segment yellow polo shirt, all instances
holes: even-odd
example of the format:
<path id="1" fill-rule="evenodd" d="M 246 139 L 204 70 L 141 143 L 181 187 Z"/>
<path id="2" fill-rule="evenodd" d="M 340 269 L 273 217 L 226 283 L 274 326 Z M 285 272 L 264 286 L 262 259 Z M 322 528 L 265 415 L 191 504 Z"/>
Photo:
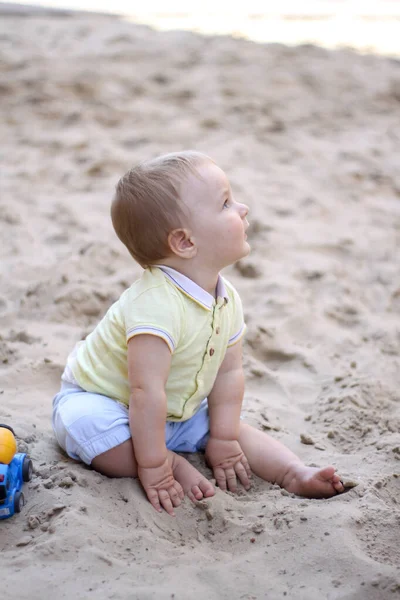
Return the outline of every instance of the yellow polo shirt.
<path id="1" fill-rule="evenodd" d="M 105 395 L 128 405 L 130 396 L 127 365 L 127 343 L 132 337 L 142 334 L 150 334 L 160 337 L 167 343 L 172 355 L 171 367 L 166 386 L 167 404 L 167 420 L 172 421 L 183 421 L 189 419 L 196 411 L 202 401 L 211 391 L 228 347 L 234 344 L 243 336 L 245 329 L 241 300 L 237 292 L 227 280 L 219 276 L 215 298 L 181 273 L 169 267 L 159 266 L 146 269 L 138 280 L 122 294 L 118 301 L 114 303 L 92 333 L 84 341 L 79 343 L 69 358 L 67 367 L 73 378 L 83 389 Z"/>

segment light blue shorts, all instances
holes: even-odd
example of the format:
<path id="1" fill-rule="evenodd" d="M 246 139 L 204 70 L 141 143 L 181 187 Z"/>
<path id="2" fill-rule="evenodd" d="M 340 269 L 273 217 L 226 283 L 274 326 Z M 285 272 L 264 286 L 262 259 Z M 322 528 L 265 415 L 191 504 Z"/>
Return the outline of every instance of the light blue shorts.
<path id="1" fill-rule="evenodd" d="M 71 458 L 82 461 L 89 465 L 95 457 L 117 446 L 131 438 L 128 414 L 128 407 L 108 397 L 99 394 L 88 392 L 78 386 L 63 382 L 60 392 L 54 397 L 52 421 L 53 429 L 58 443 Z M 209 420 L 207 398 L 201 404 L 196 414 L 187 421 L 179 422 L 167 422 L 165 428 L 166 445 L 168 449 L 178 452 L 195 452 L 204 450 L 209 436 Z"/>

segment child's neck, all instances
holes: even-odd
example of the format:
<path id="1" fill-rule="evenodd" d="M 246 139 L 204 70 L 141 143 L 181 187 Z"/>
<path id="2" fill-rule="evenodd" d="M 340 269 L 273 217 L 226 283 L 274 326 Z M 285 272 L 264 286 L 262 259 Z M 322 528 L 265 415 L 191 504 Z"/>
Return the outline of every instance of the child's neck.
<path id="1" fill-rule="evenodd" d="M 209 293 L 215 298 L 216 294 L 216 288 L 219 276 L 219 272 L 214 269 L 208 269 L 205 267 L 195 267 L 187 261 L 176 261 L 173 259 L 165 259 L 159 262 L 161 264 L 172 268 L 189 278 L 203 289 Z"/>

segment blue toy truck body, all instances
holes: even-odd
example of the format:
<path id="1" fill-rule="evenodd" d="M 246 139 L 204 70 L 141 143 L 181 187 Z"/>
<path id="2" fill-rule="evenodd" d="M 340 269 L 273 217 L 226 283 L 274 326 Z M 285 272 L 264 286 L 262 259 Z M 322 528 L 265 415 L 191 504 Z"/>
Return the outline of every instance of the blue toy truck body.
<path id="1" fill-rule="evenodd" d="M 25 453 L 16 453 L 9 465 L 0 463 L 0 520 L 13 516 L 15 512 L 19 512 L 24 503 L 22 491 L 23 482 L 31 480 L 32 474 L 32 463 Z"/>

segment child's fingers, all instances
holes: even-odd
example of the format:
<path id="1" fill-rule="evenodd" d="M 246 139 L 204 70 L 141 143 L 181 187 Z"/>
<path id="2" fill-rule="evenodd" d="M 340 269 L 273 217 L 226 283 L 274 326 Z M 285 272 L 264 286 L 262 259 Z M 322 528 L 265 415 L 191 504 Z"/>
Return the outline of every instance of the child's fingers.
<path id="1" fill-rule="evenodd" d="M 251 475 L 252 475 L 251 469 L 246 457 L 243 457 L 241 462 L 245 469 L 247 474 L 248 478 L 251 479 Z"/>
<path id="2" fill-rule="evenodd" d="M 176 489 L 176 486 L 172 486 L 168 491 L 171 501 L 174 507 L 176 507 L 180 505 L 182 501 L 180 496 L 179 489 Z M 177 485 L 179 485 L 178 482 Z"/>
<path id="3" fill-rule="evenodd" d="M 169 515 L 175 516 L 174 512 L 173 507 L 178 507 L 181 503 L 184 496 L 183 490 L 181 486 L 177 481 L 169 490 L 159 490 L 151 489 L 146 491 L 148 498 L 153 507 L 160 513 L 163 507 Z"/>
<path id="4" fill-rule="evenodd" d="M 175 480 L 174 487 L 176 490 L 180 499 L 183 500 L 185 495 L 182 487 L 179 482 Z"/>
<path id="5" fill-rule="evenodd" d="M 162 510 L 160 505 L 158 493 L 156 490 L 146 490 L 147 495 L 150 502 L 155 509 L 159 512 Z"/>
<path id="6" fill-rule="evenodd" d="M 235 471 L 233 467 L 225 469 L 225 474 L 227 482 L 228 489 L 232 492 L 235 492 L 237 488 L 237 480 Z"/>
<path id="7" fill-rule="evenodd" d="M 169 492 L 166 490 L 159 490 L 158 492 L 159 500 L 162 506 L 170 516 L 175 516 L 172 503 Z"/>
<path id="8" fill-rule="evenodd" d="M 226 486 L 226 475 L 224 470 L 220 467 L 215 467 L 214 470 L 214 475 L 218 486 L 221 490 L 226 491 L 227 487 Z"/>
<path id="9" fill-rule="evenodd" d="M 248 474 L 244 464 L 242 462 L 238 462 L 235 466 L 236 470 L 236 473 L 239 480 L 246 490 L 250 488 L 250 482 Z"/>

